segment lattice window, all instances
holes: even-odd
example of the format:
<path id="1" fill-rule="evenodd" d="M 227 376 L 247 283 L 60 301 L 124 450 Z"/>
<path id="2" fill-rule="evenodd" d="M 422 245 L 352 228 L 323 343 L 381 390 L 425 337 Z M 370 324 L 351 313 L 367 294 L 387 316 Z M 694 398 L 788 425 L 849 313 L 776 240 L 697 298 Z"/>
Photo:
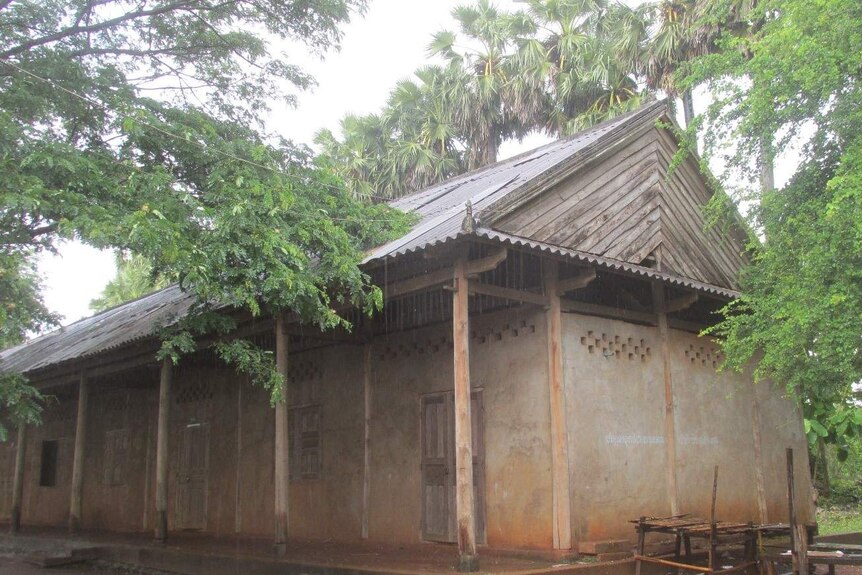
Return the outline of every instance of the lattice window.
<path id="1" fill-rule="evenodd" d="M 316 479 L 320 477 L 321 465 L 321 405 L 314 405 L 292 408 L 288 412 L 289 454 L 289 472 L 291 480 L 304 479 Z"/>
<path id="2" fill-rule="evenodd" d="M 696 346 L 692 344 L 684 353 L 686 358 L 694 365 L 699 365 L 703 367 L 710 367 L 715 369 L 720 365 L 723 360 L 723 354 L 715 348 L 711 346 Z"/>
<path id="3" fill-rule="evenodd" d="M 210 380 L 204 379 L 199 379 L 184 382 L 179 386 L 175 397 L 177 404 L 184 404 L 193 403 L 211 400 L 214 395 L 214 386 Z"/>
<path id="4" fill-rule="evenodd" d="M 642 338 L 636 338 L 592 331 L 588 331 L 586 335 L 580 338 L 581 345 L 587 348 L 590 354 L 600 355 L 607 359 L 619 359 L 645 362 L 651 355 L 651 348 L 648 341 Z"/>
<path id="5" fill-rule="evenodd" d="M 129 436 L 128 429 L 118 429 L 105 432 L 105 447 L 103 463 L 103 484 L 109 486 L 116 486 L 125 484 L 125 470 L 128 457 L 129 441 Z"/>

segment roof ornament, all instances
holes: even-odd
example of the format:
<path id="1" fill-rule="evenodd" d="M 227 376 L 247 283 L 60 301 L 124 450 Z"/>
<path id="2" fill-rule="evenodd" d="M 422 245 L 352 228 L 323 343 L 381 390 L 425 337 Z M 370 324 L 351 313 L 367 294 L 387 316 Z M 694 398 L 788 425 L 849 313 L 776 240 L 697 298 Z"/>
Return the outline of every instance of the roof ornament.
<path id="1" fill-rule="evenodd" d="M 473 215 L 473 209 L 471 201 L 467 200 L 465 203 L 465 210 L 466 214 L 462 222 L 462 231 L 466 233 L 471 234 L 475 231 L 477 222 Z"/>

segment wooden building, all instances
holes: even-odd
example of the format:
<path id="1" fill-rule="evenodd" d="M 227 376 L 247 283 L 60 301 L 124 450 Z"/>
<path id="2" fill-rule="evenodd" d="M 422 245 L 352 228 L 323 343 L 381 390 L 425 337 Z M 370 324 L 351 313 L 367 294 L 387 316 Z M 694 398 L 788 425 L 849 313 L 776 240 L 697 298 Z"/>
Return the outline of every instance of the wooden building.
<path id="1" fill-rule="evenodd" d="M 370 252 L 362 266 L 385 291 L 385 311 L 370 320 L 356 315 L 354 332 L 323 333 L 280 317 L 245 321 L 240 331 L 273 350 L 287 381 L 287 404 L 271 405 L 268 395 L 222 365 L 206 348 L 174 366 L 154 362 L 155 330 L 182 315 L 191 301 L 174 286 L 2 352 L 0 369 L 25 373 L 40 389 L 53 396 L 40 427 L 24 429 L 0 450 L 0 515 L 28 525 L 63 525 L 169 536 L 172 530 L 271 537 L 283 551 L 285 538 L 458 543 L 460 568 L 475 569 L 482 546 L 576 550 L 580 544 L 635 535 L 627 520 L 643 515 L 708 514 L 714 465 L 722 469 L 717 512 L 720 519 L 765 522 L 785 520 L 784 447 L 806 451 L 801 416 L 793 403 L 766 384 L 753 385 L 750 374 L 716 373 L 722 354 L 713 341 L 696 335 L 737 292 L 737 273 L 746 260 L 744 229 L 705 229 L 702 208 L 711 195 L 693 159 L 668 172 L 678 141 L 656 121 L 672 122 L 660 101 L 589 130 L 398 200 L 394 206 L 421 216 L 409 234 Z M 801 519 L 813 520 L 807 465 L 799 464 Z"/>

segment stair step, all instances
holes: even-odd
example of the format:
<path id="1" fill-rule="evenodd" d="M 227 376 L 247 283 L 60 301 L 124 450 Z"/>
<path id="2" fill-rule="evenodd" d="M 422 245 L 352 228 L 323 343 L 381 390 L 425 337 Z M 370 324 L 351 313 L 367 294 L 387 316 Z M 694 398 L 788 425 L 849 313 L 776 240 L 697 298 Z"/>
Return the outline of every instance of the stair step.
<path id="1" fill-rule="evenodd" d="M 630 552 L 632 548 L 632 543 L 627 540 L 599 540 L 595 541 L 583 541 L 578 543 L 578 550 L 581 554 L 590 555 L 596 555 L 608 553 Z"/>

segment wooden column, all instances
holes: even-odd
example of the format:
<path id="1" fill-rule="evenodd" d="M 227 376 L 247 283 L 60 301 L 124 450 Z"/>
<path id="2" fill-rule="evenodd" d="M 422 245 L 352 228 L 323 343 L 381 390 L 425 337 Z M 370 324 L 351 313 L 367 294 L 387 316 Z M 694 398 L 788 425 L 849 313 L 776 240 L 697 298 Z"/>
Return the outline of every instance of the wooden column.
<path id="1" fill-rule="evenodd" d="M 364 401 L 364 451 L 363 474 L 363 499 L 361 533 L 361 539 L 367 539 L 369 535 L 370 491 L 370 433 L 371 411 L 371 390 L 372 368 L 372 344 L 370 341 L 363 346 L 363 379 Z"/>
<path id="2" fill-rule="evenodd" d="M 88 394 L 88 383 L 85 373 L 82 372 L 79 383 L 76 428 L 73 459 L 72 478 L 70 497 L 70 510 L 68 524 L 70 532 L 75 532 L 79 530 L 81 525 L 83 488 L 83 475 L 86 439 Z"/>
<path id="3" fill-rule="evenodd" d="M 544 261 L 543 268 L 545 293 L 549 300 L 549 305 L 546 312 L 548 345 L 548 376 L 550 411 L 552 468 L 551 467 L 552 487 L 553 545 L 555 549 L 572 549 L 570 493 L 569 486 L 569 461 L 567 443 L 567 427 L 563 370 L 562 338 L 561 327 L 561 308 L 559 291 L 558 262 Z"/>
<path id="4" fill-rule="evenodd" d="M 156 457 L 156 518 L 155 539 L 160 542 L 166 541 L 168 530 L 168 447 L 169 425 L 170 391 L 172 381 L 173 369 L 172 359 L 165 357 L 162 362 L 160 378 Z"/>
<path id="5" fill-rule="evenodd" d="M 274 453 L 275 471 L 275 535 L 274 550 L 278 556 L 286 555 L 287 545 L 289 510 L 288 490 L 289 480 L 289 443 L 287 398 L 288 392 L 288 337 L 284 318 L 281 313 L 276 319 L 275 337 L 276 355 L 276 365 L 278 372 L 283 378 L 281 400 L 275 405 L 275 449 Z"/>
<path id="6" fill-rule="evenodd" d="M 465 272 L 466 258 L 459 258 L 454 267 L 453 318 L 454 382 L 456 492 L 456 510 L 459 557 L 458 571 L 478 571 L 479 563 L 476 548 L 472 440 L 471 399 L 469 349 L 469 303 L 468 280 Z"/>
<path id="7" fill-rule="evenodd" d="M 680 513 L 679 506 L 676 467 L 677 463 L 675 421 L 675 412 L 671 363 L 671 356 L 669 332 L 664 285 L 659 282 L 652 282 L 652 289 L 653 306 L 657 317 L 663 366 L 663 373 L 665 404 L 665 440 L 666 462 L 666 477 L 668 489 L 668 498 L 670 503 L 672 516 Z"/>
<path id="8" fill-rule="evenodd" d="M 766 499 L 766 493 L 764 475 L 764 465 L 762 453 L 762 439 L 760 406 L 757 394 L 756 384 L 752 382 L 752 392 L 753 396 L 752 409 L 752 424 L 754 447 L 754 469 L 759 517 L 760 524 L 768 524 L 768 509 Z"/>
<path id="9" fill-rule="evenodd" d="M 25 459 L 26 439 L 26 427 L 23 423 L 18 426 L 16 442 L 16 454 L 13 485 L 12 502 L 10 533 L 15 534 L 20 530 L 23 493 L 23 480 Z"/>

